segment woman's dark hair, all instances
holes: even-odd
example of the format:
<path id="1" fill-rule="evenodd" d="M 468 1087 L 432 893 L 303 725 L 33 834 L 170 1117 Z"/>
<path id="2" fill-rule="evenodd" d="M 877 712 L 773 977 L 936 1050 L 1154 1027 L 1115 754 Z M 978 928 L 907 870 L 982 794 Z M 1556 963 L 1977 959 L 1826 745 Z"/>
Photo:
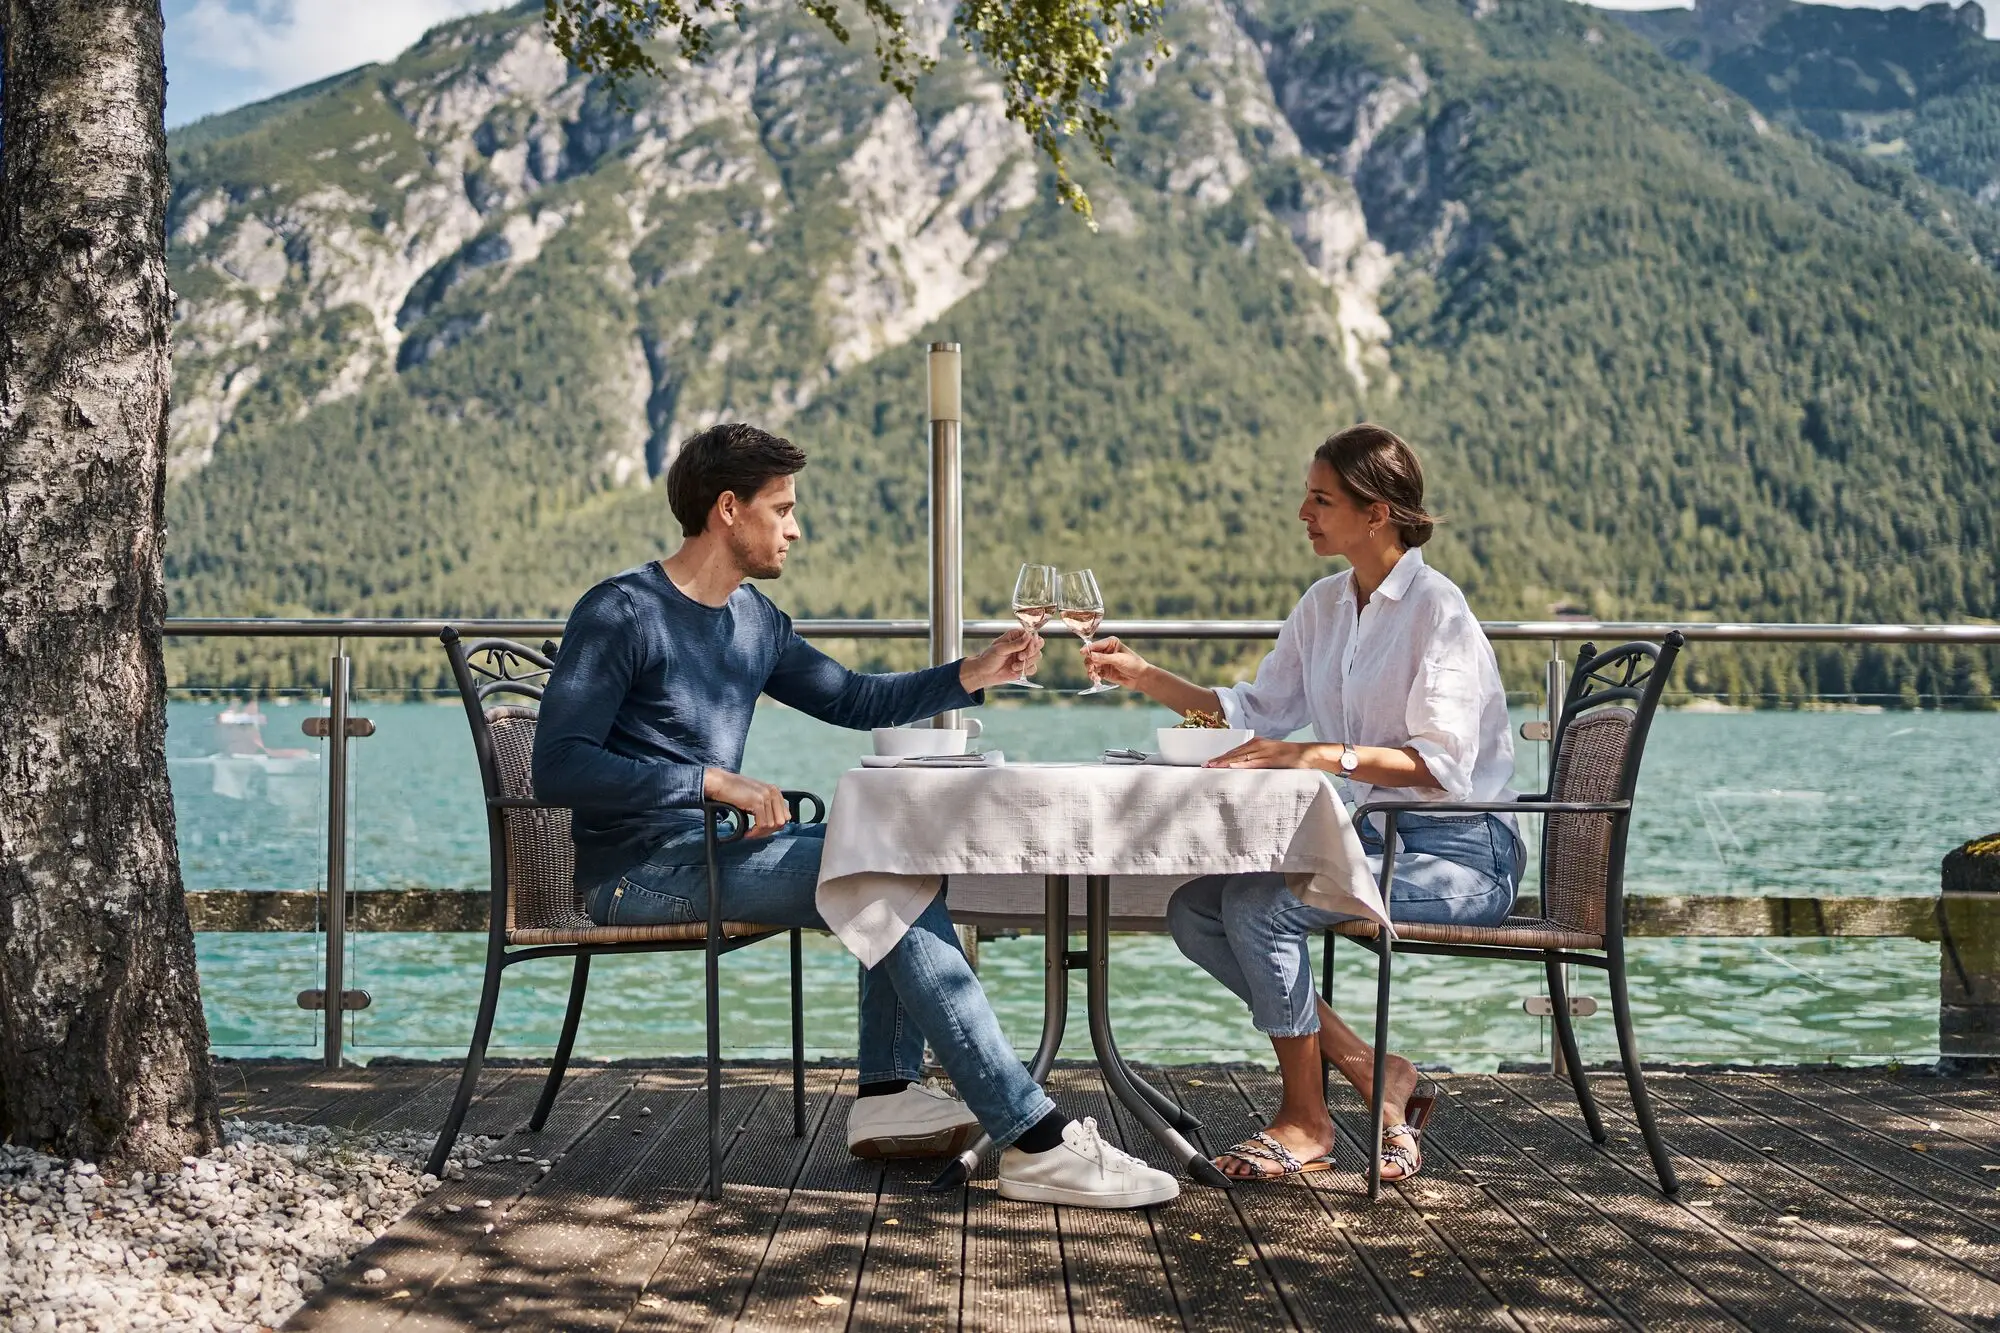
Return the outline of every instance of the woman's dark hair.
<path id="1" fill-rule="evenodd" d="M 1428 540 L 1438 519 L 1423 508 L 1424 482 L 1421 466 L 1412 448 L 1392 431 L 1374 424 L 1361 423 L 1333 434 L 1317 448 L 1314 457 L 1334 470 L 1344 490 L 1361 506 L 1381 502 L 1389 507 L 1389 521 L 1396 526 L 1401 543 L 1408 548 L 1420 547 Z"/>
<path id="2" fill-rule="evenodd" d="M 708 428 L 684 442 L 667 471 L 666 486 L 669 506 L 687 538 L 702 534 L 709 514 L 722 492 L 732 492 L 743 502 L 751 501 L 767 482 L 797 473 L 807 464 L 806 453 L 790 441 L 743 423 L 725 423 Z"/>

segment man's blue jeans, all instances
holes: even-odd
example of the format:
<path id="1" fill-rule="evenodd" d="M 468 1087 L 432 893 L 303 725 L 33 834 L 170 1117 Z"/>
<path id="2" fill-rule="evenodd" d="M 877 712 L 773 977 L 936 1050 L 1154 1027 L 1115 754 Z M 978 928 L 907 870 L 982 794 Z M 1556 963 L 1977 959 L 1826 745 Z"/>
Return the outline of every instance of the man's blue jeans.
<path id="1" fill-rule="evenodd" d="M 1054 1107 L 1030 1076 L 1006 1039 L 955 934 L 941 892 L 882 962 L 861 974 L 859 1014 L 859 1080 L 865 1082 L 892 1079 L 921 1080 L 926 1037 L 963 1100 L 998 1144 L 1007 1145 Z M 718 848 L 723 917 L 733 920 L 825 930 L 814 900 L 823 843 L 823 825 L 792 826 L 767 838 L 724 843 Z M 585 894 L 590 918 L 603 925 L 680 924 L 707 920 L 708 885 L 703 836 L 697 831 L 665 842 L 643 864 Z"/>
<path id="2" fill-rule="evenodd" d="M 1180 887 L 1169 902 L 1168 925 L 1181 951 L 1246 1003 L 1258 1030 L 1273 1037 L 1301 1036 L 1319 1031 L 1308 947 L 1309 937 L 1353 916 L 1309 907 L 1290 892 L 1281 873 L 1259 872 L 1202 877 Z M 1518 837 L 1495 815 L 1420 816 L 1398 816 L 1398 850 L 1390 900 L 1391 918 L 1400 922 L 1496 925 L 1510 912 L 1526 859 Z M 1380 836 L 1366 823 L 1358 830 L 1372 872 L 1378 877 L 1383 860 Z"/>

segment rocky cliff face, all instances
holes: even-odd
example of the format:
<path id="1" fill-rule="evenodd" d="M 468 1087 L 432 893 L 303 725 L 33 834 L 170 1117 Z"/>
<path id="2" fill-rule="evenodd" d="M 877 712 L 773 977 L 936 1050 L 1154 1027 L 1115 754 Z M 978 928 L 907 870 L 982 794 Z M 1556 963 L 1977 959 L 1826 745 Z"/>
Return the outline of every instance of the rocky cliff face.
<path id="1" fill-rule="evenodd" d="M 988 77 L 951 52 L 916 108 L 875 89 L 865 60 L 804 26 L 787 5 L 767 5 L 719 38 L 712 60 L 616 103 L 567 68 L 542 34 L 538 9 L 445 25 L 396 62 L 359 71 L 300 108 L 178 155 L 171 235 L 179 294 L 172 475 L 197 473 L 245 407 L 302 418 L 379 380 L 474 350 L 550 245 L 569 248 L 588 287 L 563 296 L 600 306 L 619 350 L 603 359 L 604 392 L 631 406 L 635 432 L 596 460 L 621 482 L 658 474 L 676 438 L 731 414 L 782 422 L 838 376 L 898 346 L 984 283 L 1036 201 L 1042 172 Z M 1223 208 L 1249 189 L 1259 230 L 1322 292 L 1320 317 L 1339 339 L 1345 370 L 1362 389 L 1388 383 L 1380 290 L 1406 251 L 1434 263 L 1450 206 L 1425 174 L 1425 135 L 1388 135 L 1429 89 L 1420 55 L 1406 50 L 1385 69 L 1315 50 L 1309 28 L 1276 34 L 1244 7 L 1207 0 L 1176 19 L 1177 59 L 1150 75 L 1134 59 L 1118 68 L 1114 104 L 1127 126 L 1117 176 L 1099 182 L 1103 225 L 1130 233 L 1136 198 L 1171 217 Z M 715 319 L 709 274 L 731 273 L 727 303 L 797 302 L 799 317 L 775 347 L 769 324 Z M 813 233 L 808 273 L 771 241 L 804 217 Z M 1373 229 L 1358 182 L 1378 200 L 1384 221 Z"/>

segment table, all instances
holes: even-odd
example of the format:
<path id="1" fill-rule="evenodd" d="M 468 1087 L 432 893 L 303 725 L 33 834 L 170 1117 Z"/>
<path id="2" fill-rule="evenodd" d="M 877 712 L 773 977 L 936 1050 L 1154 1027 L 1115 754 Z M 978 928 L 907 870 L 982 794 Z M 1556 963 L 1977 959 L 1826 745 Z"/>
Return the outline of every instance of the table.
<path id="1" fill-rule="evenodd" d="M 1111 1091 L 1198 1181 L 1227 1189 L 1229 1180 L 1186 1140 L 1199 1123 L 1131 1070 L 1119 1054 L 1108 1016 L 1108 939 L 1115 916 L 1121 928 L 1164 928 L 1164 902 L 1173 885 L 1202 874 L 1265 871 L 1283 872 L 1301 901 L 1383 922 L 1387 914 L 1344 803 L 1327 775 L 1305 770 L 1240 770 L 1085 764 L 949 769 L 855 769 L 842 777 L 831 806 L 817 900 L 829 928 L 867 966 L 881 960 L 950 877 L 954 916 L 987 917 L 1020 913 L 1022 875 L 1041 876 L 1045 962 L 1045 1026 L 1029 1071 L 1039 1084 L 1047 1079 L 1068 1020 L 1068 972 L 1085 971 L 1088 1020 L 1093 1049 Z M 963 1183 L 990 1142 L 983 1139 L 937 1178 L 940 1188 Z M 1070 950 L 1072 880 L 1083 879 L 1085 950 Z"/>

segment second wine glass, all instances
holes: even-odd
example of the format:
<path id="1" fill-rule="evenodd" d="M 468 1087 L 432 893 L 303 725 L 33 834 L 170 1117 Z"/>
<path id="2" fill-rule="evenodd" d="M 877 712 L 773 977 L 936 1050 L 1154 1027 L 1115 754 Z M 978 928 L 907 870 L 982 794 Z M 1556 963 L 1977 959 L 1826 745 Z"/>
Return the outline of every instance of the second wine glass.
<path id="1" fill-rule="evenodd" d="M 1100 589 L 1092 571 L 1085 569 L 1061 574 L 1061 597 L 1062 619 L 1087 648 L 1103 619 L 1104 605 Z M 1077 693 L 1081 695 L 1092 695 L 1117 690 L 1118 686 L 1108 682 L 1098 681 Z"/>
<path id="2" fill-rule="evenodd" d="M 1019 571 L 1011 602 L 1012 612 L 1020 626 L 1031 633 L 1038 631 L 1058 611 L 1058 573 L 1054 565 L 1024 564 Z M 1022 675 L 1004 684 L 1039 690 L 1045 688 Z"/>

